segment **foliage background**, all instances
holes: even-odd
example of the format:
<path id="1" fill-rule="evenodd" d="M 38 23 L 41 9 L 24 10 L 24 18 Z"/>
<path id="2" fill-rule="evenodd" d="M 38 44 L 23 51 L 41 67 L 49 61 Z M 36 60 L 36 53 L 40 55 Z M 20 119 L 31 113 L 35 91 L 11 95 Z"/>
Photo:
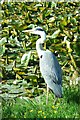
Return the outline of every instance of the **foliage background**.
<path id="1" fill-rule="evenodd" d="M 35 26 L 41 26 L 46 31 L 47 37 L 46 48 L 52 51 L 56 56 L 62 68 L 63 72 L 63 85 L 64 95 L 63 102 L 61 103 L 64 107 L 63 111 L 67 109 L 68 103 L 70 99 L 72 101 L 69 107 L 71 107 L 71 111 L 69 108 L 69 115 L 66 111 L 62 116 L 61 112 L 62 108 L 59 109 L 58 114 L 54 114 L 53 112 L 52 116 L 48 116 L 46 112 L 44 116 L 44 114 L 41 113 L 45 111 L 46 110 L 40 110 L 49 106 L 44 105 L 42 105 L 43 107 L 38 109 L 39 105 L 39 104 L 35 103 L 37 107 L 36 106 L 36 111 L 34 111 L 34 105 L 32 108 L 24 108 L 23 104 L 21 110 L 25 111 L 23 117 L 31 117 L 31 114 L 28 116 L 28 109 L 33 110 L 34 114 L 32 117 L 36 117 L 37 113 L 36 112 L 37 110 L 42 111 L 37 117 L 66 117 L 71 117 L 74 110 L 74 114 L 73 117 L 80 117 L 79 115 L 79 111 L 78 107 L 80 102 L 80 93 L 79 95 L 80 85 L 79 83 L 80 79 L 80 48 L 79 50 L 80 44 L 80 12 L 79 14 L 80 6 L 80 2 L 26 2 L 5 2 L 1 4 L 1 8 L 0 15 L 2 19 L 0 21 L 0 25 L 2 29 L 0 33 L 1 33 L 0 38 L 1 36 L 0 45 L 0 72 L 1 70 L 0 76 L 2 80 L 0 84 L 0 88 L 2 92 L 0 96 L 3 100 L 3 116 L 7 117 L 15 117 L 21 116 L 22 112 L 20 112 L 20 116 L 18 112 L 19 105 L 16 107 L 13 106 L 16 104 L 20 101 L 22 105 L 21 97 L 22 98 L 28 98 L 33 101 L 33 98 L 40 100 L 42 99 L 43 103 L 44 104 L 45 102 L 46 101 L 42 98 L 44 97 L 39 98 L 37 97 L 44 95 L 45 97 L 46 90 L 46 86 L 40 72 L 39 67 L 39 61 L 37 53 L 35 47 L 38 36 L 35 36 L 30 34 L 26 34 L 22 32 L 23 30 L 31 28 Z M 33 104 L 28 101 L 30 103 L 25 103 L 24 99 L 23 102 L 29 107 Z M 12 113 L 13 110 L 9 111 L 11 108 L 15 111 L 12 115 L 11 113 Z M 50 95 L 52 101 L 52 92 Z M 15 102 L 15 99 L 18 99 L 17 102 Z M 67 103 L 64 103 L 66 99 Z M 48 105 L 51 106 L 51 104 Z"/>

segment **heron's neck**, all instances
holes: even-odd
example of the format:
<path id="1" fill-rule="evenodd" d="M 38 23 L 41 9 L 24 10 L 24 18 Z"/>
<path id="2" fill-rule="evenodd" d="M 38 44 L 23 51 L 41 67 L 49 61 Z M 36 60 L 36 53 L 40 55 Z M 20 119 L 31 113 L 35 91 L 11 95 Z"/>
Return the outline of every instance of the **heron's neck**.
<path id="1" fill-rule="evenodd" d="M 40 38 L 36 41 L 36 48 L 39 58 L 44 50 L 42 45 L 42 41 L 44 41 L 46 38 L 47 37 L 43 38 L 42 37 Z M 44 43 L 45 42 L 43 42 L 43 43 Z"/>
<path id="2" fill-rule="evenodd" d="M 39 50 L 43 50 L 43 47 L 41 42 L 41 38 L 37 40 L 36 43 L 36 49 L 38 53 Z"/>

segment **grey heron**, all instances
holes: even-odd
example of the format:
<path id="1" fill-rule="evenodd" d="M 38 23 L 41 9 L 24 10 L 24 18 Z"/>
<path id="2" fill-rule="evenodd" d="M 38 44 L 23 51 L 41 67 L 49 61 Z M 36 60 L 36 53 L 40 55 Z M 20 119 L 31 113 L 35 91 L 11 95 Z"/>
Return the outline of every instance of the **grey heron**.
<path id="1" fill-rule="evenodd" d="M 47 94 L 46 105 L 48 102 L 48 94 L 49 88 L 53 91 L 56 97 L 57 98 L 61 98 L 62 96 L 62 71 L 57 59 L 54 54 L 50 51 L 48 50 L 44 50 L 43 48 L 43 44 L 46 40 L 46 34 L 44 30 L 43 31 L 42 27 L 38 27 L 34 28 L 30 30 L 25 30 L 22 32 L 30 32 L 30 33 L 39 35 L 40 37 L 36 42 L 36 49 L 39 57 L 39 61 L 40 71 L 47 85 Z"/>

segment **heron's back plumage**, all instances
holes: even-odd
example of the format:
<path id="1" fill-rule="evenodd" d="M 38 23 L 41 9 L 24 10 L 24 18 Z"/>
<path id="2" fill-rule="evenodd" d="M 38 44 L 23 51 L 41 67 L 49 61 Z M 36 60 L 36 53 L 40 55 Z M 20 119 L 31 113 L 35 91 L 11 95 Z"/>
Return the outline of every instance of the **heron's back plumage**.
<path id="1" fill-rule="evenodd" d="M 48 86 L 54 93 L 56 97 L 62 97 L 62 73 L 61 68 L 55 56 L 51 51 L 48 50 L 40 52 L 43 54 L 41 54 L 40 63 L 40 70 L 43 77 L 45 81 Z"/>

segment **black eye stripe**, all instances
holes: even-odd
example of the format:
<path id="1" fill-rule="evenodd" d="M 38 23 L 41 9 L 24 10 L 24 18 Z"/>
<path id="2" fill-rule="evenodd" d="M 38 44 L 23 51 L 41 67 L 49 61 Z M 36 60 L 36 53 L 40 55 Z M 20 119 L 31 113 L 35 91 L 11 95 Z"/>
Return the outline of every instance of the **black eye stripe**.
<path id="1" fill-rule="evenodd" d="M 43 31 L 44 31 L 44 30 L 40 28 L 36 28 L 36 30 Z"/>

